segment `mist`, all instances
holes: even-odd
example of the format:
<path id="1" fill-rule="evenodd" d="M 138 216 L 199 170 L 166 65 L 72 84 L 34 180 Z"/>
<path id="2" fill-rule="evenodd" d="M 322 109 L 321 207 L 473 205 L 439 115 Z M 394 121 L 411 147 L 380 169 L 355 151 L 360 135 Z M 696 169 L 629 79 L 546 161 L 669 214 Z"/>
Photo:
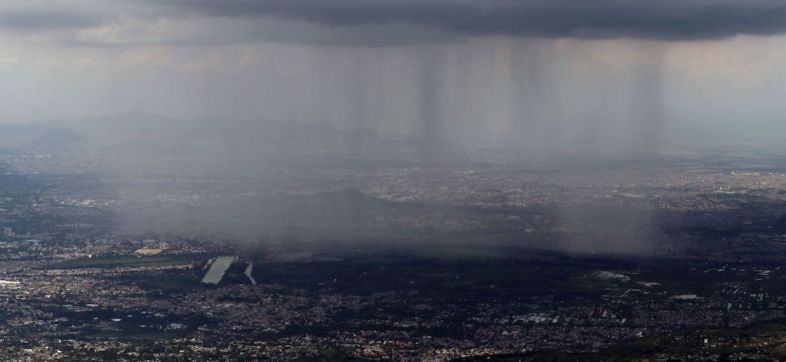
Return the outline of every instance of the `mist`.
<path id="1" fill-rule="evenodd" d="M 282 87 L 263 92 L 259 102 L 268 104 L 263 118 L 234 118 L 215 115 L 189 119 L 166 118 L 143 112 L 54 122 L 85 137 L 74 145 L 99 156 L 94 169 L 118 195 L 116 227 L 125 230 L 149 230 L 206 239 L 282 245 L 341 241 L 397 244 L 416 241 L 420 244 L 443 243 L 459 235 L 461 230 L 451 231 L 445 224 L 483 218 L 486 211 L 458 202 L 444 202 L 444 182 L 467 169 L 513 167 L 527 170 L 545 167 L 559 169 L 576 162 L 621 159 L 632 163 L 659 157 L 666 130 L 664 83 L 668 81 L 662 69 L 663 45 L 658 43 L 637 44 L 635 51 L 645 61 L 622 68 L 582 62 L 587 69 L 576 69 L 576 59 L 565 54 L 556 40 L 495 37 L 456 43 L 383 48 L 321 47 L 309 50 L 307 63 L 291 75 L 292 81 L 271 84 Z M 584 252 L 645 253 L 657 232 L 647 212 L 623 218 L 627 226 L 612 234 L 587 232 L 594 223 L 618 222 L 619 209 L 588 202 L 578 205 L 568 197 L 551 205 L 557 231 L 535 238 L 516 236 L 506 242 Z M 396 199 L 376 189 L 391 182 L 407 182 L 419 191 L 413 200 Z M 595 75 L 609 72 L 615 76 L 600 80 L 604 91 L 595 93 Z M 463 193 L 476 194 L 485 186 L 471 184 Z M 465 238 L 469 243 L 486 243 L 482 235 Z M 391 180 L 388 172 L 403 172 L 402 181 Z M 418 219 L 427 220 L 421 225 L 410 224 Z"/>
<path id="2" fill-rule="evenodd" d="M 0 13 L 0 36 L 9 46 L 0 53 L 0 73 L 9 85 L 0 86 L 0 117 L 12 127 L 0 139 L 5 150 L 67 159 L 69 172 L 97 175 L 111 196 L 117 230 L 153 231 L 210 240 L 270 244 L 337 242 L 402 243 L 497 243 L 599 253 L 650 253 L 663 238 L 659 216 L 630 189 L 665 160 L 709 153 L 722 155 L 733 145 L 753 152 L 779 150 L 778 116 L 785 110 L 777 96 L 784 86 L 784 5 L 758 0 L 745 5 L 724 1 L 672 2 L 635 5 L 606 1 L 591 5 L 577 1 L 492 1 L 374 2 L 347 0 L 330 2 L 264 0 L 217 3 L 201 1 L 145 2 L 138 4 L 84 2 L 81 7 L 47 10 L 37 4 L 16 3 Z M 543 186 L 549 190 L 543 202 L 520 201 L 540 192 Z M 606 197 L 586 200 L 576 196 L 577 189 Z M 529 216 L 549 225 L 541 231 L 530 227 Z M 511 172 L 521 173 L 508 180 L 496 175 Z M 470 232 L 477 224 L 491 232 Z M 563 186 L 563 177 L 580 180 Z"/>

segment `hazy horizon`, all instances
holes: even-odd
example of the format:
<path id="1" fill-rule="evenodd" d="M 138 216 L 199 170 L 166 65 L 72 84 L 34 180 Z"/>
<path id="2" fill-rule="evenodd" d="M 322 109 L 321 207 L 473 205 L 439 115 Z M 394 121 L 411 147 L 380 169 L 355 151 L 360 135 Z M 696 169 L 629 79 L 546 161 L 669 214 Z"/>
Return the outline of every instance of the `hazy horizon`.
<path id="1" fill-rule="evenodd" d="M 177 119 L 241 119 L 304 123 L 420 138 L 423 142 L 478 143 L 534 142 L 599 145 L 632 142 L 649 154 L 661 152 L 673 132 L 682 132 L 683 143 L 717 142 L 714 138 L 771 138 L 786 108 L 778 96 L 786 89 L 785 7 L 776 1 L 760 0 L 739 3 L 725 0 L 669 1 L 646 5 L 612 1 L 469 1 L 464 0 L 398 1 L 334 0 L 330 4 L 306 0 L 233 0 L 217 4 L 202 0 L 128 2 L 83 0 L 75 2 L 12 1 L 0 7 L 0 75 L 5 81 L 0 87 L 0 123 L 24 123 L 142 112 Z M 690 129 L 712 134 L 709 141 L 690 134 Z"/>

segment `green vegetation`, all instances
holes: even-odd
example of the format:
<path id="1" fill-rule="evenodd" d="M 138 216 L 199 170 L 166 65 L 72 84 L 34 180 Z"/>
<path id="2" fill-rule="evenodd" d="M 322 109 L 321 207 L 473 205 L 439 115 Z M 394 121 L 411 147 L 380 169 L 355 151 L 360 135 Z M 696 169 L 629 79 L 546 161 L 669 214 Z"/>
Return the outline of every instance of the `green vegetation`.
<path id="1" fill-rule="evenodd" d="M 114 268 L 129 267 L 152 266 L 159 266 L 181 264 L 187 264 L 200 261 L 207 258 L 207 256 L 201 255 L 174 255 L 170 256 L 154 256 L 132 257 L 127 256 L 111 257 L 82 258 L 65 261 L 48 265 L 46 268 L 53 269 L 69 269 L 92 268 L 105 268 L 109 269 Z"/>
<path id="2" fill-rule="evenodd" d="M 653 335 L 648 337 L 632 339 L 597 353 L 567 353 L 558 351 L 536 352 L 532 353 L 486 356 L 464 359 L 468 361 L 482 360 L 507 361 L 519 361 L 523 359 L 530 361 L 626 361 L 673 360 L 737 360 L 733 355 L 743 353 L 749 356 L 757 356 L 756 360 L 783 360 L 786 356 L 786 320 L 755 325 L 743 328 L 699 329 L 678 331 Z"/>

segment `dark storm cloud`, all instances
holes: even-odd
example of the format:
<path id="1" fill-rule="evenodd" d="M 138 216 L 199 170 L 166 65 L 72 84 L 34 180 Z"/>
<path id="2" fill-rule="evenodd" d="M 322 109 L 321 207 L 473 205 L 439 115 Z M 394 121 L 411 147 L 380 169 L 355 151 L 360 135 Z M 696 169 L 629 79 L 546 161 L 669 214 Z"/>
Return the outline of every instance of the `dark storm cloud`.
<path id="1" fill-rule="evenodd" d="M 4 10 L 0 9 L 0 29 L 22 32 L 31 32 L 57 30 L 72 29 L 79 29 L 91 27 L 98 25 L 102 22 L 102 17 L 73 11 L 56 9 L 37 9 L 15 10 Z"/>
<path id="2" fill-rule="evenodd" d="M 658 1 L 566 0 L 415 0 L 174 0 L 155 3 L 178 12 L 206 16 L 244 18 L 268 16 L 291 20 L 299 20 L 332 26 L 347 26 L 392 23 L 407 23 L 436 28 L 466 35 L 489 35 L 496 34 L 520 36 L 593 38 L 630 37 L 671 40 L 724 38 L 740 34 L 764 35 L 786 32 L 786 3 L 778 0 L 751 0 L 741 1 L 719 0 L 662 0 Z"/>

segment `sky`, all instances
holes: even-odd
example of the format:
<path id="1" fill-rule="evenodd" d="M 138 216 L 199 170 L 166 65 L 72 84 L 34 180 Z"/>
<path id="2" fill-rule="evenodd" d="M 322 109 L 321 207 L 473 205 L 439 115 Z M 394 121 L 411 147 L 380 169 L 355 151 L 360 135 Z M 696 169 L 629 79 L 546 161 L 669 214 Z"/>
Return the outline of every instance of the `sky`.
<path id="1" fill-rule="evenodd" d="M 179 118 L 235 118 L 316 123 L 395 135 L 409 135 L 431 141 L 451 140 L 576 139 L 593 142 L 634 134 L 638 143 L 660 143 L 666 129 L 696 128 L 731 133 L 767 133 L 786 113 L 782 95 L 786 88 L 786 3 L 776 0 L 613 1 L 609 0 L 141 0 L 5 0 L 0 8 L 0 123 L 16 123 L 140 112 Z"/>

